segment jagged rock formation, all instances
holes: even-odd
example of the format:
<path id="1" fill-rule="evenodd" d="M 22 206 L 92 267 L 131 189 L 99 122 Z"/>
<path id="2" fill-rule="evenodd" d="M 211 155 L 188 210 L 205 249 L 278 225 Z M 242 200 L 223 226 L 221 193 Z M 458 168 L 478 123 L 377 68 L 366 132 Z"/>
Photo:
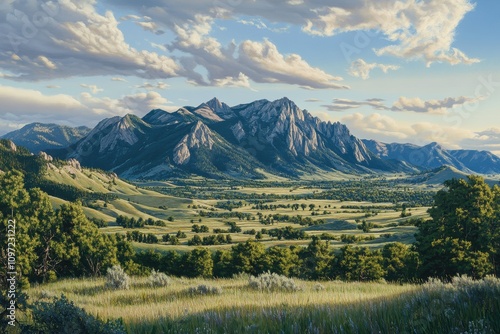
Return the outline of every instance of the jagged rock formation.
<path id="1" fill-rule="evenodd" d="M 68 149 L 49 152 L 63 158 L 75 158 L 85 165 L 114 171 L 122 177 L 156 179 L 194 174 L 212 177 L 257 178 L 261 176 L 258 170 L 294 177 L 298 177 L 305 172 L 312 173 L 316 171 L 339 171 L 351 173 L 363 173 L 375 170 L 394 171 L 415 170 L 405 164 L 392 161 L 383 161 L 368 150 L 363 142 L 351 135 L 346 126 L 339 123 L 324 122 L 301 109 L 291 100 L 284 98 L 274 101 L 260 100 L 247 104 L 230 107 L 215 98 L 196 107 L 184 107 L 174 112 L 168 112 L 158 109 L 153 110 L 141 119 L 133 115 L 102 120 L 90 133 Z"/>
<path id="2" fill-rule="evenodd" d="M 39 155 L 44 161 L 51 162 L 53 161 L 53 157 L 42 151 L 42 152 L 39 153 Z"/>

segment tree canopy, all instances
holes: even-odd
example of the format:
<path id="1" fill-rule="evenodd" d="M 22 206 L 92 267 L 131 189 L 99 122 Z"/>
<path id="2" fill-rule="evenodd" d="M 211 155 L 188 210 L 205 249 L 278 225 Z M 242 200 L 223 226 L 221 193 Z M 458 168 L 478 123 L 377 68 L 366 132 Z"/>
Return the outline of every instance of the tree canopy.
<path id="1" fill-rule="evenodd" d="M 416 236 L 416 246 L 422 262 L 421 273 L 422 277 L 440 277 L 449 278 L 457 274 L 465 274 L 479 278 L 491 273 L 498 273 L 499 229 L 500 188 L 495 185 L 492 189 L 480 176 L 470 176 L 466 179 L 454 179 L 444 182 L 445 188 L 437 193 L 433 207 L 428 211 L 432 219 L 419 224 L 419 232 Z"/>

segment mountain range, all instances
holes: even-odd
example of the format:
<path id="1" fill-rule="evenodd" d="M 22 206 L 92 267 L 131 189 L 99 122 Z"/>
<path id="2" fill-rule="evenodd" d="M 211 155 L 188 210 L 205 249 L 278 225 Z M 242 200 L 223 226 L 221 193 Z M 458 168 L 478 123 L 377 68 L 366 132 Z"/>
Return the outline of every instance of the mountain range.
<path id="1" fill-rule="evenodd" d="M 83 126 L 77 127 L 75 128 L 67 126 L 54 124 L 31 123 L 18 130 L 11 132 L 0 137 L 0 138 L 12 140 L 16 145 L 25 147 L 35 154 L 45 150 L 67 147 L 87 135 L 91 130 L 90 128 Z"/>
<path id="2" fill-rule="evenodd" d="M 50 154 L 60 158 L 75 158 L 84 165 L 113 171 L 123 177 L 131 179 L 161 179 L 174 176 L 198 175 L 215 178 L 262 178 L 262 171 L 290 177 L 297 177 L 304 173 L 313 173 L 317 171 L 340 171 L 346 173 L 366 173 L 372 170 L 385 171 L 412 171 L 412 167 L 402 162 L 381 159 L 368 150 L 363 142 L 351 134 L 345 125 L 323 121 L 300 108 L 286 97 L 276 101 L 260 100 L 231 107 L 215 98 L 196 107 L 184 107 L 172 113 L 156 108 L 142 118 L 130 114 L 123 117 L 115 117 L 103 120 L 83 138 L 63 150 L 49 150 Z"/>
<path id="3" fill-rule="evenodd" d="M 157 108 L 141 118 L 131 114 L 104 119 L 92 130 L 82 127 L 74 129 L 60 126 L 35 123 L 3 136 L 35 152 L 43 150 L 55 157 L 66 159 L 75 158 L 84 166 L 95 167 L 115 172 L 122 177 L 132 179 L 160 179 L 198 175 L 215 178 L 262 178 L 264 172 L 287 177 L 299 177 L 305 173 L 338 171 L 351 174 L 378 172 L 415 172 L 447 165 L 467 173 L 500 173 L 500 158 L 488 152 L 458 150 L 449 151 L 434 143 L 421 147 L 410 144 L 387 144 L 370 140 L 361 140 L 352 135 L 346 126 L 338 122 L 325 122 L 298 107 L 294 102 L 285 97 L 276 101 L 260 100 L 231 107 L 215 98 L 196 107 L 185 106 L 172 113 Z"/>
<path id="4" fill-rule="evenodd" d="M 394 143 L 388 144 L 372 140 L 363 140 L 368 149 L 382 159 L 394 159 L 404 161 L 425 170 L 434 169 L 444 165 L 453 167 L 459 171 L 470 174 L 474 173 L 487 174 L 496 174 L 500 173 L 500 158 L 488 151 L 465 150 L 447 150 L 437 143 L 434 142 L 424 146 L 419 146 L 412 144 L 404 144 Z"/>

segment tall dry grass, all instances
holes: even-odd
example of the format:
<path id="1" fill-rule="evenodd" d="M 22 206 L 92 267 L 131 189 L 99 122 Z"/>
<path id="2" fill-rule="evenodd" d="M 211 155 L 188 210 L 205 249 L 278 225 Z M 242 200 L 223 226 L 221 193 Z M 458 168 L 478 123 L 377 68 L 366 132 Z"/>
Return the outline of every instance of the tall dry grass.
<path id="1" fill-rule="evenodd" d="M 240 276 L 235 278 L 215 280 L 173 278 L 167 287 L 151 287 L 146 278 L 132 278 L 130 290 L 113 290 L 106 288 L 104 280 L 66 280 L 31 288 L 29 294 L 33 300 L 44 299 L 63 294 L 90 313 L 105 319 L 123 318 L 129 333 L 378 333 L 493 333 L 500 328 L 500 279 L 489 277 L 477 282 L 465 277 L 456 278 L 450 284 L 435 280 L 422 285 L 404 285 L 380 283 L 346 283 L 337 281 L 321 282 L 324 289 L 317 289 L 318 283 L 296 280 L 302 289 L 292 292 L 257 290 L 250 288 L 248 277 Z M 221 294 L 192 294 L 189 289 L 203 284 L 220 288 Z"/>

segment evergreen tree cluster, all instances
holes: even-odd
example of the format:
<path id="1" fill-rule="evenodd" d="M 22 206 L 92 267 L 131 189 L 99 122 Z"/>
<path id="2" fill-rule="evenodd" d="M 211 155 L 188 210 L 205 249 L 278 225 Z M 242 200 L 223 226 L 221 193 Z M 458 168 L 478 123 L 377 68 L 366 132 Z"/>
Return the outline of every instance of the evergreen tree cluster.
<path id="1" fill-rule="evenodd" d="M 77 202 L 61 205 L 59 209 L 54 210 L 47 194 L 36 188 L 26 190 L 23 175 L 20 171 L 10 171 L 0 175 L 0 244 L 7 245 L 7 225 L 9 220 L 15 220 L 15 241 L 17 273 L 22 282 L 35 281 L 46 281 L 61 277 L 97 276 L 103 274 L 107 268 L 124 260 L 127 256 L 121 252 L 127 249 L 126 241 L 119 237 L 100 233 L 96 224 L 88 219 L 83 212 L 81 204 Z M 0 259 L 3 268 L 7 268 L 8 254 L 4 246 L 0 251 Z M 0 273 L 2 285 L 5 284 L 5 270 Z"/>

